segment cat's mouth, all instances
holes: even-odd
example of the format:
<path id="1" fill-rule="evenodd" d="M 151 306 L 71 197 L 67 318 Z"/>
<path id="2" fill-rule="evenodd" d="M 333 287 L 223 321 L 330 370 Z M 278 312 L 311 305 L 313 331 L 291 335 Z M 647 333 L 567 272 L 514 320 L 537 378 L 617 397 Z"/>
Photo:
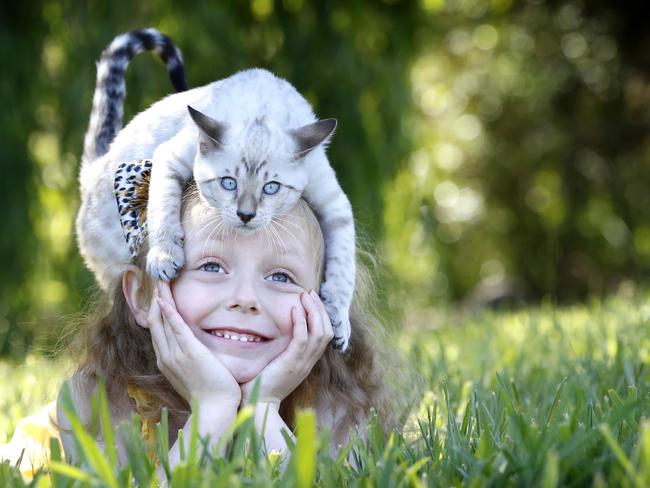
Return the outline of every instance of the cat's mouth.
<path id="1" fill-rule="evenodd" d="M 235 228 L 239 232 L 243 234 L 251 234 L 263 227 L 269 222 L 269 219 L 261 215 L 256 215 L 249 219 L 243 219 L 238 216 L 232 215 L 229 211 L 228 213 L 224 212 L 222 215 L 223 219 L 226 224 Z"/>
<path id="2" fill-rule="evenodd" d="M 257 231 L 263 227 L 268 223 L 268 219 L 260 218 L 259 217 L 246 222 L 241 221 L 243 220 L 238 219 L 230 224 L 238 231 L 245 234 L 253 233 Z"/>
<path id="3" fill-rule="evenodd" d="M 234 225 L 235 229 L 240 232 L 244 234 L 251 234 L 259 230 L 260 227 L 261 226 L 255 223 L 249 223 L 251 222 L 246 223 L 238 222 L 240 223 Z"/>

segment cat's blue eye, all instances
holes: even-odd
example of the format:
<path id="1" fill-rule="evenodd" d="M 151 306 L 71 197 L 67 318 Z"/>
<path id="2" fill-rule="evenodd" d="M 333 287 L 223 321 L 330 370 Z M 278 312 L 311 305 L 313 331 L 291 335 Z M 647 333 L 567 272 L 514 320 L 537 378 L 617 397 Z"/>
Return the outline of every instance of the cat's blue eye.
<path id="1" fill-rule="evenodd" d="M 236 189 L 237 187 L 237 183 L 235 179 L 231 177 L 223 177 L 221 180 L 221 186 L 226 190 L 231 191 Z"/>
<path id="2" fill-rule="evenodd" d="M 265 184 L 263 188 L 263 193 L 268 195 L 272 195 L 278 192 L 280 188 L 280 183 L 273 181 Z"/>
<path id="3" fill-rule="evenodd" d="M 202 265 L 201 268 L 203 271 L 215 273 L 219 273 L 223 272 L 223 268 L 220 264 L 212 262 L 207 262 Z"/>
<path id="4" fill-rule="evenodd" d="M 286 273 L 282 272 L 275 272 L 270 275 L 270 277 L 271 281 L 275 282 L 284 283 L 295 283 L 293 279 Z"/>

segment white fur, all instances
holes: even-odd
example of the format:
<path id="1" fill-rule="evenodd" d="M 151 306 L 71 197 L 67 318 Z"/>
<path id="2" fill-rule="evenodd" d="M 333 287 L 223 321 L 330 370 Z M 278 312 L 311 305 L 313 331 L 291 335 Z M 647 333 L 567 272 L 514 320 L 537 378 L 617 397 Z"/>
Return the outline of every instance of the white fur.
<path id="1" fill-rule="evenodd" d="M 296 143 L 287 131 L 316 122 L 316 118 L 309 103 L 287 82 L 264 70 L 251 69 L 205 86 L 168 96 L 136 116 L 115 138 L 108 152 L 95 161 L 83 163 L 80 175 L 82 203 L 77 220 L 77 229 L 81 253 L 103 288 L 119 276 L 129 259 L 127 246 L 123 237 L 113 191 L 113 182 L 117 166 L 122 162 L 140 159 L 153 159 L 148 211 L 150 253 L 147 257 L 147 269 L 154 276 L 170 280 L 183 263 L 182 239 L 183 235 L 180 220 L 181 179 L 185 181 L 194 177 L 204 200 L 222 210 L 224 221 L 243 230 L 264 225 L 289 210 L 301 195 L 313 205 L 323 228 L 326 246 L 326 280 L 320 289 L 334 326 L 338 346 L 346 349 L 350 332 L 348 313 L 354 287 L 354 229 L 351 206 L 340 186 L 325 154 L 325 143 L 318 146 L 300 160 L 295 161 Z M 237 215 L 237 209 L 244 205 L 221 187 L 220 180 L 228 171 L 235 172 L 243 159 L 255 163 L 263 162 L 269 178 L 241 178 L 240 196 L 248 193 L 258 199 L 255 217 L 245 226 Z M 224 139 L 203 154 L 198 149 L 203 136 L 188 114 L 188 105 L 225 125 Z M 282 182 L 282 190 L 272 197 L 262 196 L 262 186 L 269 180 Z M 298 191 L 290 191 L 285 185 L 294 186 Z"/>

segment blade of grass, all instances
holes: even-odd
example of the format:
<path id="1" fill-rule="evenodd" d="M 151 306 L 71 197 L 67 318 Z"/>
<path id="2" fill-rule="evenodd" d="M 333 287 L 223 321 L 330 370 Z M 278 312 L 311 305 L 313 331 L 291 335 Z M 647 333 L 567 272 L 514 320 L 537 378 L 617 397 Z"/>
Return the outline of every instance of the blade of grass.
<path id="1" fill-rule="evenodd" d="M 567 382 L 568 378 L 564 377 L 558 386 L 556 390 L 555 396 L 551 406 L 547 414 L 545 422 L 545 427 L 549 426 L 559 402 L 562 391 L 566 382 Z"/>
<path id="2" fill-rule="evenodd" d="M 646 420 L 642 423 L 639 444 L 640 444 L 639 455 L 639 464 L 642 470 L 641 474 L 643 483 L 646 486 L 650 485 L 650 421 Z"/>
<path id="3" fill-rule="evenodd" d="M 156 438 L 157 440 L 156 445 L 158 453 L 158 457 L 165 472 L 167 479 L 171 479 L 171 469 L 169 461 L 169 429 L 168 410 L 166 406 L 162 410 L 160 423 L 156 427 Z"/>
<path id="4" fill-rule="evenodd" d="M 559 457 L 556 451 L 551 449 L 547 452 L 546 459 L 542 476 L 541 485 L 544 488 L 554 488 L 558 485 L 559 479 Z"/>
<path id="5" fill-rule="evenodd" d="M 192 401 L 192 418 L 190 434 L 190 439 L 188 464 L 192 466 L 195 465 L 200 441 L 199 436 L 199 431 L 198 426 L 199 420 L 198 403 L 195 397 Z"/>
<path id="6" fill-rule="evenodd" d="M 607 443 L 610 447 L 614 455 L 625 471 L 632 481 L 633 480 L 637 486 L 641 486 L 641 480 L 637 479 L 636 473 L 632 464 L 615 438 L 611 431 L 610 427 L 606 424 L 600 424 L 599 429 Z"/>
<path id="7" fill-rule="evenodd" d="M 54 437 L 50 437 L 49 441 L 50 449 L 50 462 L 61 462 L 62 458 L 61 447 L 58 439 Z M 63 479 L 54 472 L 55 471 L 50 470 L 50 485 L 56 488 L 64 486 Z"/>
<path id="8" fill-rule="evenodd" d="M 303 410 L 298 412 L 296 422 L 296 446 L 293 455 L 295 473 L 298 487 L 303 488 L 311 487 L 315 477 L 316 471 L 316 418 L 315 413 L 311 410 Z"/>
<path id="9" fill-rule="evenodd" d="M 75 438 L 81 448 L 81 452 L 91 467 L 104 483 L 112 488 L 117 488 L 118 484 L 114 473 L 111 467 L 108 463 L 96 440 L 91 437 L 86 431 L 76 413 L 68 384 L 64 386 L 63 402 L 62 405 L 65 413 L 70 424 Z"/>
<path id="10" fill-rule="evenodd" d="M 185 446 L 184 431 L 181 429 L 179 429 L 178 434 L 177 440 L 179 448 L 179 459 L 181 462 L 185 462 L 187 458 L 186 453 Z"/>
<path id="11" fill-rule="evenodd" d="M 49 466 L 52 471 L 73 480 L 76 480 L 85 483 L 94 484 L 95 480 L 90 474 L 83 471 L 79 468 L 68 464 L 57 461 L 50 461 Z"/>
<path id="12" fill-rule="evenodd" d="M 110 462 L 111 466 L 117 466 L 117 454 L 114 435 L 114 432 L 108 407 L 107 397 L 105 385 L 103 381 L 100 381 L 98 388 L 98 397 L 99 403 L 98 407 L 99 411 L 102 434 L 105 444 L 106 453 Z"/>

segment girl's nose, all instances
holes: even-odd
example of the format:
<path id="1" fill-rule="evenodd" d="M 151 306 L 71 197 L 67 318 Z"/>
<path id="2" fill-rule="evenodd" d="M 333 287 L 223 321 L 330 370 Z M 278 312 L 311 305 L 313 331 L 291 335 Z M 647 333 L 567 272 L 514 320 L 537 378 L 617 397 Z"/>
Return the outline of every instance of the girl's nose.
<path id="1" fill-rule="evenodd" d="M 246 313 L 258 314 L 260 312 L 260 308 L 258 299 L 252 284 L 246 280 L 241 280 L 235 287 L 232 294 L 227 303 L 228 310 L 237 310 Z"/>

